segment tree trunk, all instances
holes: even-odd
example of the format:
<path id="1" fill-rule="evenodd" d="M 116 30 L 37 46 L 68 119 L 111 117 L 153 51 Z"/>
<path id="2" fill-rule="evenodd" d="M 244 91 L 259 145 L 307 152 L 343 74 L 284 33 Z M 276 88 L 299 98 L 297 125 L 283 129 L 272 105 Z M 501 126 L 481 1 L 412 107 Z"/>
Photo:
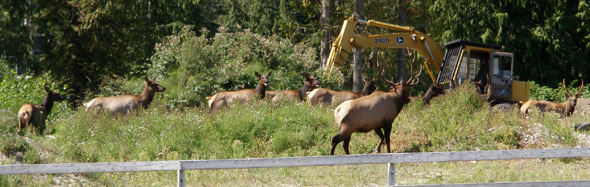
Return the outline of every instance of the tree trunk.
<path id="1" fill-rule="evenodd" d="M 398 80 L 402 80 L 405 81 L 408 79 L 407 76 L 407 69 L 405 65 L 407 61 L 407 56 L 406 58 L 407 50 L 405 49 L 399 49 L 398 52 L 397 59 L 398 79 Z M 404 26 L 407 25 L 407 0 L 400 0 L 398 1 L 399 5 L 399 24 Z"/>
<path id="2" fill-rule="evenodd" d="M 353 66 L 352 64 L 353 72 L 353 89 L 351 89 L 355 92 L 358 92 L 362 90 L 363 86 L 362 75 L 362 56 L 361 49 L 359 48 L 353 48 Z M 358 17 L 360 20 L 362 17 L 362 11 L 361 13 L 362 7 L 362 0 L 355 0 L 355 13 Z"/>
<path id="3" fill-rule="evenodd" d="M 321 68 L 324 68 L 327 64 L 327 62 L 331 48 L 331 44 L 330 42 L 331 38 L 332 28 L 331 30 L 333 24 L 332 20 L 332 16 L 334 5 L 334 0 L 322 0 L 322 11 L 320 19 L 323 35 L 323 37 L 321 43 L 321 54 L 320 52 L 321 58 Z"/>

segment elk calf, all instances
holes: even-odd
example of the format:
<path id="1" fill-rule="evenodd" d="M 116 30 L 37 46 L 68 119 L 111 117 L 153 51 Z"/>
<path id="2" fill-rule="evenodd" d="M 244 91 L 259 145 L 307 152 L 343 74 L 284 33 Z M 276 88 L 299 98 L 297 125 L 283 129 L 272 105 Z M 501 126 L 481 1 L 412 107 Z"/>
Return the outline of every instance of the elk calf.
<path id="1" fill-rule="evenodd" d="M 266 89 L 268 82 L 268 78 L 271 74 L 271 71 L 266 75 L 262 75 L 255 71 L 255 75 L 259 78 L 258 83 L 256 89 L 246 89 L 235 91 L 219 92 L 212 96 L 207 97 L 208 101 L 208 105 L 211 112 L 217 111 L 223 107 L 229 107 L 235 102 L 241 102 L 248 103 L 252 97 L 257 96 L 261 99 L 265 99 Z"/>
<path id="2" fill-rule="evenodd" d="M 404 105 L 410 102 L 408 90 L 412 86 L 416 85 L 422 69 L 416 76 L 410 76 L 411 78 L 405 82 L 395 83 L 391 81 L 384 79 L 380 70 L 380 75 L 381 79 L 389 84 L 393 87 L 390 92 L 377 91 L 370 95 L 343 102 L 336 108 L 334 113 L 335 119 L 339 126 L 339 133 L 331 139 L 330 154 L 333 155 L 335 150 L 336 145 L 343 141 L 343 148 L 346 154 L 350 154 L 349 149 L 349 144 L 352 133 L 357 132 L 367 132 L 373 130 L 379 136 L 380 140 L 376 147 L 376 151 L 380 152 L 381 145 L 385 143 L 387 148 L 387 152 L 390 153 L 390 135 L 393 121 L 401 111 Z"/>
<path id="3" fill-rule="evenodd" d="M 376 87 L 373 78 L 365 78 L 364 81 L 365 85 L 361 92 L 337 91 L 322 88 L 318 88 L 314 90 L 308 95 L 308 99 L 312 105 L 322 104 L 323 105 L 330 105 L 334 106 L 339 104 L 345 101 L 358 98 L 364 96 L 369 95 L 375 91 Z"/>
<path id="4" fill-rule="evenodd" d="M 93 110 L 105 110 L 112 114 L 127 114 L 134 110 L 139 110 L 140 106 L 146 109 L 151 103 L 156 92 L 162 92 L 167 89 L 154 81 L 150 81 L 147 77 L 144 78 L 146 86 L 143 92 L 139 95 L 135 95 L 129 94 L 120 96 L 106 97 L 100 97 L 93 99 L 89 102 L 84 104 L 86 111 Z"/>
<path id="5" fill-rule="evenodd" d="M 25 126 L 45 127 L 45 122 L 53 106 L 54 101 L 61 101 L 67 98 L 63 96 L 50 90 L 45 86 L 44 87 L 46 94 L 43 101 L 40 105 L 30 104 L 25 104 L 19 109 L 17 117 L 18 117 L 19 125 L 18 129 L 19 133 Z"/>
<path id="6" fill-rule="evenodd" d="M 296 100 L 303 101 L 308 92 L 317 88 L 320 84 L 319 80 L 317 80 L 314 76 L 310 76 L 305 73 L 301 75 L 305 78 L 304 83 L 301 89 L 299 90 L 295 90 L 273 91 L 266 91 L 266 94 L 265 92 L 267 98 L 271 98 L 274 103 L 278 102 L 279 100 L 283 98 L 289 100 Z"/>
<path id="7" fill-rule="evenodd" d="M 567 116 L 571 115 L 574 111 L 575 107 L 577 103 L 577 98 L 580 98 L 580 93 L 583 87 L 583 80 L 582 80 L 578 91 L 574 95 L 570 94 L 568 90 L 565 86 L 565 79 L 563 79 L 562 84 L 563 88 L 566 92 L 567 101 L 561 104 L 547 101 L 529 100 L 523 103 L 520 109 L 520 114 L 525 117 L 531 107 L 536 107 L 542 112 L 552 111 L 553 112 L 559 113 L 563 116 Z"/>

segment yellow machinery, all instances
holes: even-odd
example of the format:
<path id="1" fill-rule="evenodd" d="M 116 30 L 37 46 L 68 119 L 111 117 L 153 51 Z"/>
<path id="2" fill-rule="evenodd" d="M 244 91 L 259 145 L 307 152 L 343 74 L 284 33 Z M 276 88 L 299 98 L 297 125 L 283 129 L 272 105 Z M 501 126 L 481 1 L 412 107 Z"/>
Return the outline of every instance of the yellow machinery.
<path id="1" fill-rule="evenodd" d="M 452 89 L 468 81 L 474 82 L 480 86 L 480 90 L 490 101 L 511 102 L 528 101 L 529 97 L 529 83 L 518 80 L 518 76 L 513 76 L 513 53 L 502 52 L 502 46 L 459 40 L 452 41 L 444 44 L 447 49 L 444 55 L 436 42 L 427 35 L 416 30 L 412 27 L 402 26 L 371 20 L 363 20 L 351 17 L 344 21 L 339 35 L 333 43 L 328 61 L 328 68 L 344 66 L 353 48 L 373 47 L 378 48 L 407 48 L 415 50 L 423 56 L 426 60 L 424 64 L 432 81 L 438 83 L 443 89 Z M 355 27 L 359 23 L 391 30 L 396 33 L 388 34 L 362 35 L 354 33 Z"/>

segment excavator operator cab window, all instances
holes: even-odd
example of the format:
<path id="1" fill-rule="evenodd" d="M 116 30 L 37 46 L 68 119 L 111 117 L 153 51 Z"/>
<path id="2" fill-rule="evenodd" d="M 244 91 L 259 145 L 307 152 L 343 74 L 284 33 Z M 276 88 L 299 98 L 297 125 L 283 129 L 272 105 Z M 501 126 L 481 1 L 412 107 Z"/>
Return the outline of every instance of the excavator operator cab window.
<path id="1" fill-rule="evenodd" d="M 488 67 L 489 53 L 487 52 L 474 51 L 472 50 L 470 56 L 465 50 L 463 53 L 458 73 L 456 79 L 458 85 L 462 85 L 468 80 L 473 82 L 479 88 L 482 95 L 485 91 L 485 87 L 487 83 L 488 77 Z"/>
<path id="2" fill-rule="evenodd" d="M 459 70 L 456 77 L 457 83 L 457 85 L 461 85 L 468 79 L 467 70 L 468 60 L 467 53 L 468 52 L 464 51 L 462 56 L 461 59 Z"/>
<path id="3" fill-rule="evenodd" d="M 494 56 L 493 61 L 493 72 L 492 70 L 493 75 L 499 77 L 510 78 L 511 76 L 511 58 L 503 56 Z"/>
<path id="4" fill-rule="evenodd" d="M 492 75 L 491 77 L 492 95 L 495 96 L 505 98 L 510 98 L 512 90 L 512 81 L 513 57 L 512 53 L 494 52 L 491 59 L 492 63 L 492 67 L 491 71 Z"/>
<path id="5" fill-rule="evenodd" d="M 469 77 L 472 82 L 479 88 L 481 94 L 483 94 L 487 93 L 487 87 L 489 71 L 489 52 L 476 51 L 472 51 L 471 53 L 470 60 L 470 75 Z"/>

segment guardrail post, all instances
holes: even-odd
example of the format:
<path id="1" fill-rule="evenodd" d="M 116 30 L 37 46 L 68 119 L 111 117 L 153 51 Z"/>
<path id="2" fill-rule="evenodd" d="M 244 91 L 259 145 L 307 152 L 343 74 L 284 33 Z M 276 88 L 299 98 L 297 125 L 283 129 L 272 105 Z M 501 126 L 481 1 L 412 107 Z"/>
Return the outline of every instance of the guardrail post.
<path id="1" fill-rule="evenodd" d="M 395 164 L 393 163 L 388 163 L 388 184 L 386 185 L 391 186 L 395 186 Z"/>
<path id="2" fill-rule="evenodd" d="M 185 182 L 185 171 L 180 169 L 181 170 L 176 170 L 178 171 L 177 174 L 177 186 L 180 187 L 185 187 L 186 183 Z"/>

